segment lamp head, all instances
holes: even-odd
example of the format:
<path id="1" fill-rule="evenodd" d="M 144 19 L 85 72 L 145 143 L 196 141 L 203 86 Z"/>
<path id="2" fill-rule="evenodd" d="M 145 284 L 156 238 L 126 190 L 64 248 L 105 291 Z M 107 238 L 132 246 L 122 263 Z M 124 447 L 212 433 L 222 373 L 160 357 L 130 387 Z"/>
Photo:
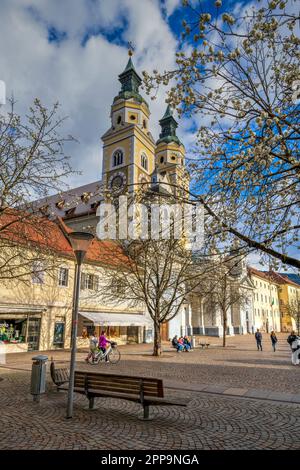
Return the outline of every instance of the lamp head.
<path id="1" fill-rule="evenodd" d="M 81 264 L 88 249 L 94 237 L 91 233 L 85 232 L 78 232 L 74 231 L 76 232 L 71 232 L 68 236 L 69 239 L 73 250 L 75 254 L 78 264 Z"/>

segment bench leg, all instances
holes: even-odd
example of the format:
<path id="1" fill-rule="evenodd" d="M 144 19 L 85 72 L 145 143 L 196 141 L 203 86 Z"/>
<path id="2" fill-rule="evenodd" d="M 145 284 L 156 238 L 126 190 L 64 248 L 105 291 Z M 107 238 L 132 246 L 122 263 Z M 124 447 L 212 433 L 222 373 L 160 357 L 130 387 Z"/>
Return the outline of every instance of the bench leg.
<path id="1" fill-rule="evenodd" d="M 94 407 L 94 397 L 90 397 L 89 400 L 89 409 L 93 409 Z"/>
<path id="2" fill-rule="evenodd" d="M 147 405 L 146 404 L 143 408 L 143 419 L 145 420 L 149 420 L 149 406 Z"/>

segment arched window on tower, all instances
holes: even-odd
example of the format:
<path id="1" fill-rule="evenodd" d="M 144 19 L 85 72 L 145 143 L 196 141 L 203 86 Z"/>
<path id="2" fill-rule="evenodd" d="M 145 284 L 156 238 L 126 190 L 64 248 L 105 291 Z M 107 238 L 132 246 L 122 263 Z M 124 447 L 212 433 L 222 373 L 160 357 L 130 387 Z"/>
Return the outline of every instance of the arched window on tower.
<path id="1" fill-rule="evenodd" d="M 113 166 L 117 166 L 123 164 L 123 152 L 120 150 L 118 150 L 114 152 L 113 157 Z"/>
<path id="2" fill-rule="evenodd" d="M 146 170 L 148 170 L 148 160 L 146 154 L 143 153 L 141 156 L 141 166 Z"/>

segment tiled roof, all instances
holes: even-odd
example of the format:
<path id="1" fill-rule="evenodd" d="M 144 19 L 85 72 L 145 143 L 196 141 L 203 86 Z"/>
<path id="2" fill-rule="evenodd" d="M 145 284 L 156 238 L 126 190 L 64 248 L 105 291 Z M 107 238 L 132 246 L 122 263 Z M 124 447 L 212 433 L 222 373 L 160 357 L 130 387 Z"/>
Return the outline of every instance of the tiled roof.
<path id="1" fill-rule="evenodd" d="M 292 273 L 278 273 L 281 275 L 287 277 L 293 282 L 294 282 L 300 286 L 300 276 L 296 274 Z"/>
<path id="2" fill-rule="evenodd" d="M 75 257 L 68 238 L 68 234 L 74 231 L 65 224 L 61 218 L 54 220 L 50 220 L 45 217 L 40 217 L 19 211 L 12 210 L 8 210 L 0 216 L 0 237 L 19 244 L 23 244 L 30 247 L 38 246 L 43 249 L 57 253 L 63 256 Z M 85 258 L 85 262 L 91 262 L 97 264 L 102 264 L 114 267 L 128 264 L 128 259 L 124 254 L 120 246 L 115 241 L 94 239 L 91 244 Z"/>
<path id="3" fill-rule="evenodd" d="M 291 280 L 286 276 L 272 271 L 271 274 L 272 279 L 273 279 L 280 284 L 288 284 L 292 285 L 296 287 L 299 287 L 299 285 Z"/>
<path id="4" fill-rule="evenodd" d="M 275 272 L 273 271 L 260 271 L 252 267 L 248 267 L 248 273 L 257 276 L 269 282 L 271 281 L 278 284 L 290 284 L 299 287 L 299 285 L 292 281 L 286 276 Z"/>

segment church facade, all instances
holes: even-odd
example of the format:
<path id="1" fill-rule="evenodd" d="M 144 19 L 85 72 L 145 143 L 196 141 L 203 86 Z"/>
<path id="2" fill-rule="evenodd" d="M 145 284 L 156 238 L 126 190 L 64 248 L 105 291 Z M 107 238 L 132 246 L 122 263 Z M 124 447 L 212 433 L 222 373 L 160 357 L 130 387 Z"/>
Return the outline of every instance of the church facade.
<path id="1" fill-rule="evenodd" d="M 142 81 L 135 69 L 130 56 L 128 62 L 123 72 L 119 75 L 120 91 L 113 100 L 110 116 L 110 127 L 102 137 L 103 145 L 103 157 L 102 180 L 63 193 L 38 202 L 40 208 L 55 216 L 60 216 L 69 227 L 76 230 L 95 231 L 98 222 L 97 209 L 100 202 L 109 199 L 110 194 L 132 194 L 143 186 L 165 193 L 169 193 L 180 197 L 182 189 L 189 189 L 189 175 L 185 166 L 185 148 L 176 133 L 177 125 L 170 106 L 166 107 L 165 113 L 159 122 L 161 129 L 158 140 L 155 141 L 150 131 L 150 112 L 148 104 L 139 92 Z M 195 291 L 187 300 L 180 313 L 162 328 L 162 336 L 165 341 L 175 335 L 191 334 L 220 336 L 223 334 L 222 317 L 220 312 L 213 310 Z M 254 325 L 253 312 L 253 286 L 247 277 L 247 272 L 244 268 L 240 275 L 242 288 L 247 290 L 249 300 L 245 308 L 233 306 L 228 323 L 228 334 L 243 334 L 253 332 Z M 151 333 L 148 332 L 147 339 L 151 340 Z"/>

